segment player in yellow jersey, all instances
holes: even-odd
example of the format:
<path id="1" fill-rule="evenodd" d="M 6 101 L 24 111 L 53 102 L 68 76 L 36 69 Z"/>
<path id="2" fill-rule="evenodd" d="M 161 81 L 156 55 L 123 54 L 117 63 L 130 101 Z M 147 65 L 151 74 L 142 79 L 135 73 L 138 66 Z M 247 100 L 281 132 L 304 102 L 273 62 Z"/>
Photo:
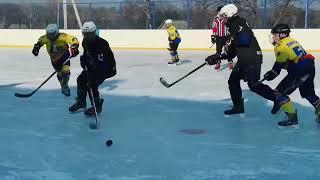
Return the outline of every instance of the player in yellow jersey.
<path id="1" fill-rule="evenodd" d="M 169 50 L 172 57 L 171 62 L 167 63 L 170 64 L 176 65 L 179 61 L 178 53 L 177 52 L 178 46 L 181 41 L 181 38 L 179 34 L 177 29 L 176 28 L 173 24 L 172 20 L 171 19 L 167 19 L 165 22 L 165 25 L 169 36 L 168 38 L 169 42 L 169 46 L 168 50 Z"/>
<path id="2" fill-rule="evenodd" d="M 65 33 L 59 33 L 59 30 L 56 24 L 49 24 L 46 29 L 46 35 L 41 36 L 38 41 L 34 46 L 32 53 L 36 56 L 38 56 L 39 51 L 42 46 L 46 44 L 46 48 L 51 60 L 52 65 L 57 72 L 57 77 L 60 83 L 62 93 L 66 96 L 70 96 L 70 90 L 68 84 L 69 79 L 70 75 L 70 61 L 64 62 L 70 57 L 76 57 L 79 53 L 78 49 L 79 45 L 79 42 L 76 37 Z M 69 50 L 69 44 L 70 46 L 70 53 Z"/>
<path id="3" fill-rule="evenodd" d="M 276 59 L 272 69 L 265 74 L 264 77 L 266 80 L 270 81 L 277 77 L 282 69 L 286 69 L 288 73 L 286 77 L 279 83 L 274 92 L 275 96 L 275 101 L 274 106 L 271 112 L 274 114 L 281 108 L 287 115 L 288 119 L 278 122 L 278 126 L 288 126 L 297 125 L 298 121 L 297 112 L 293 104 L 288 96 L 298 88 L 299 88 L 300 94 L 302 98 L 306 98 L 313 106 L 316 110 L 317 122 L 319 122 L 320 112 L 320 102 L 319 97 L 315 94 L 314 87 L 315 68 L 314 63 L 314 58 L 311 54 L 307 53 L 297 41 L 293 39 L 289 36 L 290 32 L 290 27 L 286 24 L 278 24 L 271 30 L 270 41 L 274 46 L 274 50 Z"/>

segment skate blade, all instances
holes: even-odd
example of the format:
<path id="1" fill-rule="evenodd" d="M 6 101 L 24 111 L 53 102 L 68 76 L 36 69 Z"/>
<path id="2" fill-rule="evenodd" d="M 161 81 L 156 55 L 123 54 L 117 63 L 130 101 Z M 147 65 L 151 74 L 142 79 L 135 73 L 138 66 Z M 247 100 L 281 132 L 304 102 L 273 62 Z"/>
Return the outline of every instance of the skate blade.
<path id="1" fill-rule="evenodd" d="M 168 66 L 176 66 L 178 64 L 176 63 L 171 63 L 173 64 L 169 63 L 171 64 L 168 63 Z"/>
<path id="2" fill-rule="evenodd" d="M 81 108 L 77 110 L 72 112 L 70 110 L 69 112 L 70 114 L 74 114 L 78 113 L 83 112 L 87 109 L 85 108 Z"/>
<path id="3" fill-rule="evenodd" d="M 285 126 L 279 126 L 278 124 L 278 128 L 281 129 L 299 129 L 298 123 L 297 125 Z"/>
<path id="4" fill-rule="evenodd" d="M 239 117 L 242 119 L 246 118 L 245 114 L 243 113 L 239 114 L 229 115 L 224 115 L 224 117 L 228 119 L 228 118 Z"/>
<path id="5" fill-rule="evenodd" d="M 84 114 L 85 117 L 89 119 L 92 119 L 90 118 L 95 117 L 95 114 L 90 115 L 92 114 L 87 115 L 89 114 Z M 97 113 L 98 118 L 100 115 L 100 113 Z"/>

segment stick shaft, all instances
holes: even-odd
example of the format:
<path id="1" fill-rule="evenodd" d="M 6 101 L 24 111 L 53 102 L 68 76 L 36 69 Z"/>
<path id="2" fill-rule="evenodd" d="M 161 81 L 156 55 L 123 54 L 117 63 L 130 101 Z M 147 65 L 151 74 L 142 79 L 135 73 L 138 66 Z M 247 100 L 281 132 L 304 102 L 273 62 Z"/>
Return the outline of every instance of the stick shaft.
<path id="1" fill-rule="evenodd" d="M 205 63 L 202 64 L 188 73 L 174 82 L 169 85 L 169 87 L 170 87 L 182 80 L 190 75 L 201 68 L 207 64 Z"/>

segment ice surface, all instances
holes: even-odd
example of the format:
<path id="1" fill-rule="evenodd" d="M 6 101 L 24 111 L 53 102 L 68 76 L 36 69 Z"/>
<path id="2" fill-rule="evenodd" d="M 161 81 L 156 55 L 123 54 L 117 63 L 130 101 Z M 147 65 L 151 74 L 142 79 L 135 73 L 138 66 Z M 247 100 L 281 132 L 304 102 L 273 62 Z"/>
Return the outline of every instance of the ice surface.
<path id="1" fill-rule="evenodd" d="M 299 129 L 279 129 L 276 124 L 284 115 L 273 116 L 269 112 L 273 104 L 249 91 L 247 85 L 243 83 L 246 113 L 245 118 L 236 117 L 224 118 L 223 111 L 231 105 L 227 82 L 230 72 L 225 61 L 222 69 L 218 72 L 212 67 L 206 66 L 170 88 L 166 88 L 160 84 L 159 78 L 163 77 L 169 83 L 173 82 L 204 62 L 203 59 L 212 52 L 206 51 L 179 51 L 182 64 L 174 67 L 168 66 L 169 55 L 168 51 L 132 51 L 118 50 L 114 51 L 117 62 L 118 73 L 115 77 L 105 81 L 100 88 L 101 95 L 105 100 L 102 113 L 99 117 L 101 124 L 100 130 L 90 130 L 88 124 L 95 119 L 86 118 L 82 113 L 72 114 L 68 113 L 68 107 L 73 104 L 76 93 L 76 79 L 80 72 L 79 57 L 72 60 L 70 88 L 73 96 L 66 98 L 61 94 L 58 81 L 55 76 L 30 98 L 24 99 L 15 97 L 14 92 L 25 93 L 30 92 L 43 82 L 53 71 L 47 53 L 42 49 L 38 57 L 33 57 L 30 49 L 0 49 L 0 110 L 1 125 L 0 130 L 0 180 L 7 180 L 127 180 L 166 179 L 170 180 L 253 179 L 291 179 L 320 179 L 320 130 L 314 119 L 314 111 L 307 101 L 301 98 L 297 90 L 291 96 L 298 110 L 299 122 Z M 273 53 L 265 53 L 262 74 L 272 67 L 274 60 Z M 316 92 L 320 95 L 319 73 L 317 73 L 315 82 Z M 268 84 L 273 88 L 286 73 L 284 72 L 275 81 Z M 110 138 L 115 143 L 110 147 L 106 147 L 105 142 Z M 200 134 L 185 134 L 193 129 L 199 130 Z M 319 71 L 319 61 L 316 65 Z"/>

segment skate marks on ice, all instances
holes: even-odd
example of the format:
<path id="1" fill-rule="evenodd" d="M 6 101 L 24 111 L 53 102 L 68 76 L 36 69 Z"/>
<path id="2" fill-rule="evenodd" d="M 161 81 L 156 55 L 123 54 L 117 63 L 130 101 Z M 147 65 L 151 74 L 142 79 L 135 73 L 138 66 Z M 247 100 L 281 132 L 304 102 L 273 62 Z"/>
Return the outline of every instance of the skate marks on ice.
<path id="1" fill-rule="evenodd" d="M 317 174 L 306 170 L 320 166 L 319 162 L 310 158 L 317 158 L 316 153 L 305 151 L 305 156 L 295 157 L 287 154 L 296 152 L 292 150 L 283 150 L 277 155 L 277 147 L 282 145 L 298 149 L 315 149 L 320 148 L 316 142 L 320 134 L 315 129 L 311 129 L 313 135 L 308 134 L 309 129 L 303 129 L 299 132 L 288 134 L 275 128 L 276 122 L 268 119 L 265 102 L 261 97 L 250 97 L 245 105 L 248 112 L 248 121 L 257 123 L 244 123 L 240 121 L 227 121 L 223 119 L 223 111 L 219 110 L 228 107 L 227 100 L 205 102 L 201 101 L 189 101 L 176 99 L 156 98 L 149 96 L 116 96 L 109 94 L 101 94 L 107 100 L 103 107 L 101 125 L 103 130 L 98 133 L 92 133 L 87 126 L 88 122 L 83 114 L 71 115 L 67 113 L 67 107 L 73 103 L 73 98 L 67 99 L 59 98 L 60 94 L 59 90 L 45 91 L 39 91 L 39 95 L 28 101 L 12 100 L 1 93 L 7 105 L 0 105 L 6 113 L 2 112 L 0 116 L 11 120 L 1 124 L 4 129 L 16 128 L 18 133 L 8 133 L 2 130 L 1 137 L 2 143 L 1 148 L 7 161 L 18 162 L 22 171 L 14 170 L 16 177 L 25 178 L 32 177 L 36 179 L 45 175 L 45 171 L 39 170 L 49 166 L 51 176 L 66 177 L 66 174 L 58 174 L 62 168 L 64 172 L 71 172 L 73 178 L 78 179 L 85 177 L 107 177 L 114 179 L 127 177 L 136 178 L 146 177 L 158 179 L 186 179 L 199 176 L 195 179 L 203 179 L 207 177 L 213 177 L 243 179 L 251 177 L 270 177 L 279 176 L 283 173 L 292 177 L 298 173 L 312 176 Z M 310 161 L 302 164 L 295 168 L 296 172 L 291 175 L 292 171 L 288 168 L 275 171 L 279 167 L 285 167 L 281 162 L 300 164 L 306 156 Z M 198 129 L 207 131 L 202 134 L 187 135 L 178 131 L 185 129 Z M 111 136 L 115 144 L 107 150 L 105 146 L 105 139 Z M 29 156 L 40 162 L 45 158 L 47 164 L 40 163 L 28 164 Z M 41 136 L 31 135 L 25 136 L 26 130 L 41 133 Z M 46 154 L 40 154 L 38 149 L 45 144 Z M 34 146 L 31 150 L 20 147 L 27 144 Z M 93 168 L 90 172 L 86 171 L 88 162 Z M 86 163 L 85 167 L 79 163 L 79 157 Z M 261 107 L 251 112 L 251 106 Z M 20 107 L 10 111 L 12 105 Z M 20 154 L 21 158 L 14 156 L 14 154 Z M 20 140 L 14 143 L 10 139 Z M 298 107 L 302 112 L 306 109 Z M 35 169 L 31 174 L 30 168 Z M 77 91 L 72 87 L 72 92 Z M 153 163 L 156 158 L 157 164 Z M 14 113 L 12 117 L 8 115 Z M 36 112 L 44 112 L 40 114 Z"/>
<path id="2" fill-rule="evenodd" d="M 193 62 L 190 60 L 180 60 L 180 65 L 189 63 Z"/>
<path id="3" fill-rule="evenodd" d="M 197 129 L 193 128 L 191 129 L 182 129 L 178 131 L 182 133 L 184 134 L 191 135 L 205 134 L 207 131 L 204 129 Z"/>
<path id="4" fill-rule="evenodd" d="M 38 79 L 34 79 L 33 81 L 25 81 L 17 83 L 16 83 L 0 84 L 0 88 L 13 88 L 23 86 L 36 86 L 38 82 L 41 82 L 41 79 L 40 78 L 36 78 Z"/>
<path id="5" fill-rule="evenodd" d="M 76 91 L 72 86 L 72 97 L 65 99 L 59 90 L 40 90 L 38 96 L 28 100 L 19 100 L 12 95 L 12 88 L 0 88 L 0 95 L 2 100 L 0 116 L 3 121 L 0 133 L 2 161 L 3 168 L 0 175 L 4 179 L 42 179 L 52 177 L 60 179 L 167 179 L 260 179 L 264 180 L 271 179 L 318 179 L 320 163 L 318 154 L 320 130 L 316 125 L 313 119 L 313 108 L 295 104 L 298 110 L 299 124 L 304 126 L 298 130 L 284 129 L 277 129 L 277 120 L 270 113 L 271 107 L 266 105 L 266 100 L 249 91 L 244 93 L 243 97 L 249 100 L 245 104 L 246 118 L 244 122 L 236 119 L 226 120 L 223 116 L 223 111 L 231 105 L 231 100 L 224 98 L 220 100 L 200 101 L 193 100 L 188 101 L 171 98 L 157 98 L 150 96 L 126 96 L 116 96 L 109 92 L 102 91 L 101 95 L 106 101 L 103 107 L 101 126 L 104 131 L 97 133 L 92 133 L 88 127 L 88 123 L 83 114 L 72 115 L 68 114 L 68 107 L 72 105 Z M 206 129 L 206 134 L 188 135 L 178 132 L 182 129 Z M 106 149 L 105 140 L 111 136 L 115 144 L 110 148 Z M 196 84 L 206 84 L 205 78 Z M 102 89 L 109 90 L 108 82 Z M 221 86 L 227 87 L 227 82 L 222 82 Z M 181 87 L 180 91 L 185 91 L 186 85 Z M 123 88 L 120 84 L 116 90 Z M 131 83 L 127 88 L 133 88 Z M 147 133 L 146 129 L 154 134 Z M 229 93 L 226 88 L 225 94 Z"/>
<path id="6" fill-rule="evenodd" d="M 13 88 L 18 85 L 23 84 L 24 83 L 13 83 L 9 84 L 6 84 L 0 85 L 0 88 Z"/>

